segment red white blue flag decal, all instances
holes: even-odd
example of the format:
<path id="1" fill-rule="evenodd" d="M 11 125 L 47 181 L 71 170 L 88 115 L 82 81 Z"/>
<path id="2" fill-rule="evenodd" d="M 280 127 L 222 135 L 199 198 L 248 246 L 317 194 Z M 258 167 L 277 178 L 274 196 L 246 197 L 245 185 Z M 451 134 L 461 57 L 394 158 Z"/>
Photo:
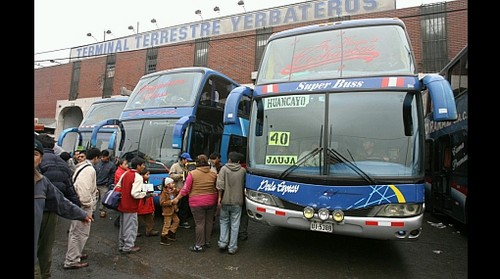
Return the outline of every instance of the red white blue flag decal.
<path id="1" fill-rule="evenodd" d="M 381 87 L 403 87 L 404 83 L 404 78 L 400 77 L 390 77 L 386 78 L 383 78 L 382 81 Z"/>
<path id="2" fill-rule="evenodd" d="M 267 85 L 264 85 L 262 88 L 262 92 L 265 93 L 277 93 L 279 89 L 277 84 L 271 84 Z"/>

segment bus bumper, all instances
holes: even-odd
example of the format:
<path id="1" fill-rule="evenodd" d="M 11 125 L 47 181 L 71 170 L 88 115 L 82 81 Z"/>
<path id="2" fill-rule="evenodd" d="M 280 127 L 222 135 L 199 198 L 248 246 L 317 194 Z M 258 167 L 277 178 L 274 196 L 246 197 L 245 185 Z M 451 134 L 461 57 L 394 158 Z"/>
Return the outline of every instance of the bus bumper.
<path id="1" fill-rule="evenodd" d="M 324 221 L 333 225 L 333 231 L 328 233 L 350 236 L 386 240 L 417 240 L 421 234 L 423 219 L 423 213 L 416 216 L 401 218 L 345 216 L 343 222 Z M 303 212 L 299 211 L 294 211 L 260 204 L 247 199 L 246 204 L 249 217 L 259 222 L 272 226 L 284 227 L 301 230 L 312 231 L 311 226 L 311 221 L 303 217 Z M 319 221 L 319 219 L 314 220 Z"/>

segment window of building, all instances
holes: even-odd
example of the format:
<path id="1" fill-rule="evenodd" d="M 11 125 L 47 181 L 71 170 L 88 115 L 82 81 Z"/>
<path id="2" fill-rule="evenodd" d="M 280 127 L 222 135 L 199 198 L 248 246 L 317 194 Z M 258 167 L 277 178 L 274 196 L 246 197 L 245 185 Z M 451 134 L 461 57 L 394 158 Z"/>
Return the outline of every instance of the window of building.
<path id="1" fill-rule="evenodd" d="M 194 66 L 207 66 L 208 64 L 208 52 L 209 40 L 206 38 L 202 38 L 200 39 L 196 39 L 195 42 L 195 49 Z"/>
<path id="2" fill-rule="evenodd" d="M 148 49 L 147 48 L 146 59 L 145 70 L 145 74 L 148 74 L 156 71 L 157 62 L 158 54 L 158 49 L 157 47 L 153 47 Z"/>
<path id="3" fill-rule="evenodd" d="M 443 68 L 448 61 L 447 44 L 446 21 L 446 2 L 426 5 L 421 6 L 421 18 L 420 22 L 421 26 L 422 48 L 422 62 L 421 69 L 417 69 L 421 72 L 437 72 Z"/>
<path id="4" fill-rule="evenodd" d="M 107 54 L 106 65 L 106 71 L 104 76 L 103 89 L 103 93 L 102 97 L 105 98 L 111 97 L 111 96 L 113 92 L 113 83 L 115 74 L 116 60 L 116 54 L 109 54 L 108 56 Z"/>
<path id="5" fill-rule="evenodd" d="M 81 65 L 81 61 L 75 61 L 77 62 L 73 62 L 72 74 L 71 81 L 70 89 L 69 100 L 76 100 L 78 97 L 79 80 L 80 76 Z"/>
<path id="6" fill-rule="evenodd" d="M 256 32 L 256 37 L 255 56 L 254 71 L 257 71 L 259 67 L 260 61 L 264 51 L 268 39 L 271 35 L 273 31 L 273 27 L 263 27 L 265 28 L 257 29 Z"/>

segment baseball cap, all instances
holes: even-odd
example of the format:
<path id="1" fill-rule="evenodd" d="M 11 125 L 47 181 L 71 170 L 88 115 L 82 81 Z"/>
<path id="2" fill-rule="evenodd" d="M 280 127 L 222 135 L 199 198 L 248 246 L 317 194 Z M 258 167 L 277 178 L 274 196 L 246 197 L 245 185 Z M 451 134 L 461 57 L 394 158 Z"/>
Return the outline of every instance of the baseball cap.
<path id="1" fill-rule="evenodd" d="M 40 141 L 36 139 L 34 141 L 34 150 L 38 151 L 39 153 L 43 155 L 43 147 Z"/>
<path id="2" fill-rule="evenodd" d="M 181 158 L 186 159 L 189 161 L 193 161 L 189 153 L 185 152 L 186 153 L 182 153 L 180 156 Z"/>

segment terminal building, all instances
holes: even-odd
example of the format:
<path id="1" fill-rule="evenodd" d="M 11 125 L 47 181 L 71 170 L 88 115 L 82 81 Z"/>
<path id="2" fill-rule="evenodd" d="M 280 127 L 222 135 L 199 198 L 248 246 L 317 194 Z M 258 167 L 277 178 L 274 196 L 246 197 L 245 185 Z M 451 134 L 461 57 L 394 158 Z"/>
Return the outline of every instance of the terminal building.
<path id="1" fill-rule="evenodd" d="M 241 84 L 252 85 L 257 73 L 259 62 L 268 38 L 273 33 L 301 26 L 354 19 L 387 17 L 401 19 L 406 25 L 416 58 L 418 71 L 422 73 L 439 72 L 468 42 L 468 0 L 449 1 L 400 9 L 396 9 L 395 0 L 348 0 L 338 1 L 318 0 L 301 2 L 296 4 L 249 12 L 162 28 L 88 45 L 71 48 L 68 63 L 56 63 L 52 66 L 35 68 L 34 73 L 34 116 L 39 124 L 52 128 L 56 137 L 66 128 L 78 126 L 90 105 L 96 100 L 130 94 L 137 82 L 143 75 L 162 70 L 193 66 L 204 66 L 221 72 Z"/>

